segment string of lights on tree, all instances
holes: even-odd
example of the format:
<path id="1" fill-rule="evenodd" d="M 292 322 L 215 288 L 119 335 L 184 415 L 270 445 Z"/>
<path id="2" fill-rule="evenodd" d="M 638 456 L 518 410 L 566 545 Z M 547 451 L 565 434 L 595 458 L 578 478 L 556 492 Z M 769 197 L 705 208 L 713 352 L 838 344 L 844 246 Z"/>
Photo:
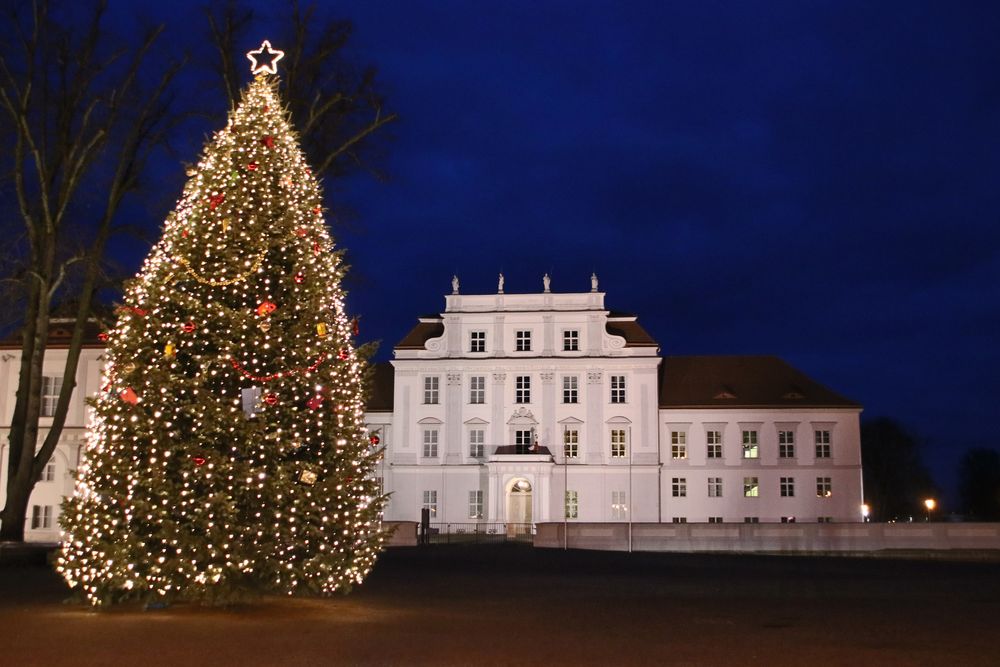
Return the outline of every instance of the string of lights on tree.
<path id="1" fill-rule="evenodd" d="M 277 90 L 276 64 L 284 54 L 265 43 L 249 55 L 255 76 L 224 128 L 209 141 L 156 245 L 126 289 L 115 327 L 102 336 L 108 346 L 101 390 L 93 401 L 88 433 L 73 497 L 66 500 L 62 513 L 63 545 L 56 567 L 74 591 L 94 606 L 133 599 L 159 604 L 179 600 L 221 605 L 263 593 L 330 594 L 363 582 L 382 547 L 381 513 L 384 500 L 371 473 L 381 452 L 363 424 L 363 356 L 354 343 L 358 321 L 347 318 L 341 281 L 345 268 L 325 225 L 320 188 L 306 162 Z"/>

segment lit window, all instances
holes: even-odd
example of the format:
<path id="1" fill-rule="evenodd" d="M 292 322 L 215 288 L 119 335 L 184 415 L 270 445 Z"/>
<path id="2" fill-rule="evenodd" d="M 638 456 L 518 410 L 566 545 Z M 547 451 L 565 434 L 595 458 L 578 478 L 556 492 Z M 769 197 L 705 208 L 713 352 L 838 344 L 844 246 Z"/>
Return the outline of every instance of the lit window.
<path id="1" fill-rule="evenodd" d="M 579 454 L 579 434 L 577 430 L 573 429 L 564 430 L 564 456 L 567 458 L 578 458 Z"/>
<path id="2" fill-rule="evenodd" d="M 676 478 L 672 478 L 672 497 L 686 497 L 686 478 Z"/>
<path id="3" fill-rule="evenodd" d="M 611 456 L 614 458 L 624 458 L 626 455 L 626 451 L 625 430 L 621 429 L 613 429 L 611 432 Z"/>
<path id="4" fill-rule="evenodd" d="M 471 429 L 469 432 L 469 456 L 476 458 L 480 458 L 484 456 L 484 437 L 485 431 L 481 429 Z"/>
<path id="5" fill-rule="evenodd" d="M 486 331 L 470 331 L 470 346 L 469 351 L 475 353 L 481 353 L 486 351 Z"/>
<path id="6" fill-rule="evenodd" d="M 424 404 L 438 404 L 439 400 L 439 377 L 435 376 L 429 376 L 424 378 Z"/>
<path id="7" fill-rule="evenodd" d="M 781 497 L 794 497 L 795 493 L 795 485 L 794 478 L 790 477 L 781 477 L 779 481 L 779 489 Z"/>
<path id="8" fill-rule="evenodd" d="M 578 518 L 578 512 L 579 508 L 578 503 L 578 492 L 575 490 L 567 490 L 565 493 L 565 517 L 568 519 L 574 519 Z"/>
<path id="9" fill-rule="evenodd" d="M 742 443 L 743 459 L 755 459 L 759 457 L 758 434 L 756 430 L 742 430 Z"/>
<path id="10" fill-rule="evenodd" d="M 522 352 L 531 351 L 531 330 L 520 330 L 515 332 L 515 351 Z"/>
<path id="11" fill-rule="evenodd" d="M 757 477 L 744 477 L 743 483 L 744 493 L 744 497 L 759 497 L 759 483 Z"/>
<path id="12" fill-rule="evenodd" d="M 530 403 L 531 399 L 531 376 L 516 376 L 515 383 L 515 403 Z"/>
<path id="13" fill-rule="evenodd" d="M 54 416 L 59 395 L 61 391 L 63 378 L 60 376 L 42 376 L 41 416 L 48 417 Z"/>
<path id="14" fill-rule="evenodd" d="M 795 458 L 794 431 L 779 431 L 778 434 L 779 454 L 779 458 Z"/>
<path id="15" fill-rule="evenodd" d="M 422 453 L 424 458 L 433 458 L 438 456 L 438 431 L 436 428 L 430 429 L 431 428 L 423 430 L 423 446 Z"/>
<path id="16" fill-rule="evenodd" d="M 565 330 L 563 333 L 563 351 L 579 351 L 579 330 Z"/>
<path id="17" fill-rule="evenodd" d="M 612 519 L 617 520 L 625 520 L 627 517 L 626 491 L 612 491 Z"/>
<path id="18" fill-rule="evenodd" d="M 687 459 L 686 436 L 686 432 L 671 431 L 671 459 Z"/>
<path id="19" fill-rule="evenodd" d="M 817 497 L 823 497 L 823 498 L 832 496 L 832 482 L 831 477 L 816 477 L 816 493 Z"/>
<path id="20" fill-rule="evenodd" d="M 470 404 L 485 404 L 485 376 L 470 376 Z"/>
<path id="21" fill-rule="evenodd" d="M 578 403 L 578 376 L 563 376 L 563 403 L 574 404 Z"/>
<path id="22" fill-rule="evenodd" d="M 620 404 L 626 402 L 626 376 L 622 375 L 610 375 L 611 391 L 610 402 Z"/>
<path id="23" fill-rule="evenodd" d="M 422 508 L 430 510 L 429 511 L 431 519 L 435 518 L 437 514 L 437 490 L 423 490 L 423 501 Z"/>
<path id="24" fill-rule="evenodd" d="M 707 445 L 707 458 L 722 458 L 722 439 L 721 432 L 712 430 L 713 431 L 707 431 L 706 437 Z"/>
<path id="25" fill-rule="evenodd" d="M 708 477 L 708 497 L 722 497 L 723 493 L 722 481 L 722 477 Z"/>
<path id="26" fill-rule="evenodd" d="M 483 490 L 471 490 L 469 493 L 469 518 L 476 519 L 481 519 L 483 516 Z"/>
<path id="27" fill-rule="evenodd" d="M 817 459 L 822 458 L 831 458 L 831 445 L 830 430 L 815 430 L 815 456 Z"/>

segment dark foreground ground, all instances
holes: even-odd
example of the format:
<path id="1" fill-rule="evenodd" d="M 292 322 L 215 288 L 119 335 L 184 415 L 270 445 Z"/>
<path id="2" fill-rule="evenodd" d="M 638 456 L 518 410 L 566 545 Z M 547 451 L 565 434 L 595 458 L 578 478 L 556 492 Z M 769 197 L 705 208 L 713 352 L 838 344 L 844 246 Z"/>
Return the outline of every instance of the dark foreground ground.
<path id="1" fill-rule="evenodd" d="M 50 569 L 36 565 L 0 565 L 0 665 L 430 665 L 578 665 L 893 665 L 1000 665 L 1000 565 L 993 563 L 805 557 L 722 556 L 549 551 L 517 546 L 468 547 L 442 546 L 421 549 L 398 549 L 385 553 L 368 581 L 349 596 L 323 600 L 268 599 L 257 605 L 224 610 L 181 607 L 147 613 L 135 607 L 100 613 L 61 603 L 67 593 Z"/>

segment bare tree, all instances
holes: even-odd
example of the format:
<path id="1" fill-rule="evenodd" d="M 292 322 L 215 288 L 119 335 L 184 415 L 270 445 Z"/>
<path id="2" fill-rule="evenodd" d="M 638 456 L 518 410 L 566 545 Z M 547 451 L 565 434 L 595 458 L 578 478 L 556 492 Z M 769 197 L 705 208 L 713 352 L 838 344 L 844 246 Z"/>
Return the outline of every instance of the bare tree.
<path id="1" fill-rule="evenodd" d="M 172 114 L 169 88 L 181 64 L 174 62 L 150 73 L 149 54 L 163 26 L 148 29 L 135 47 L 107 52 L 104 25 L 106 1 L 86 9 L 83 23 L 64 6 L 57 16 L 49 0 L 30 0 L 8 11 L 0 44 L 0 127 L 12 147 L 6 158 L 9 180 L 5 185 L 16 202 L 16 215 L 27 241 L 22 265 L 10 278 L 17 281 L 24 304 L 20 372 L 10 433 L 6 505 L 0 513 L 0 540 L 23 541 L 27 504 L 31 493 L 60 438 L 70 403 L 86 325 L 100 279 L 106 243 L 118 227 L 117 218 L 123 199 L 137 188 L 151 152 L 162 143 L 176 117 Z M 49 428 L 39 448 L 42 368 L 55 299 L 72 283 L 73 290 L 65 296 L 75 304 L 75 321 L 63 374 L 64 380 Z M 69 238 L 87 238 L 86 243 L 70 244 Z M 68 232 L 86 228 L 86 237 Z"/>
<path id="2" fill-rule="evenodd" d="M 295 125 L 300 134 L 309 161 L 318 176 L 336 177 L 360 168 L 376 173 L 366 155 L 377 151 L 378 146 L 373 140 L 378 130 L 398 119 L 397 113 L 386 113 L 384 99 L 377 91 L 375 68 L 356 68 L 345 53 L 353 31 L 352 22 L 322 14 L 314 3 L 302 8 L 298 0 L 287 0 L 287 23 L 283 23 L 281 36 L 272 42 L 287 53 L 280 64 L 282 81 Z M 255 14 L 238 0 L 229 0 L 206 9 L 212 42 L 219 56 L 217 71 L 231 100 L 236 99 L 244 78 L 246 61 L 234 59 L 254 22 Z"/>

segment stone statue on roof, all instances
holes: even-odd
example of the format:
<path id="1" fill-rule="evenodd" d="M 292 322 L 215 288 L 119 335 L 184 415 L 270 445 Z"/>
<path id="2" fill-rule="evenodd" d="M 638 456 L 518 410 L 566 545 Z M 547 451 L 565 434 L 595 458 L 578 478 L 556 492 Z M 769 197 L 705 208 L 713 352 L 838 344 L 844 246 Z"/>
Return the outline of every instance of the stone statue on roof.
<path id="1" fill-rule="evenodd" d="M 459 278 L 454 274 L 451 281 L 452 285 L 452 294 L 459 294 Z"/>
<path id="2" fill-rule="evenodd" d="M 545 273 L 543 277 L 543 288 L 546 293 L 550 292 L 550 286 L 551 280 L 549 274 Z"/>
<path id="3" fill-rule="evenodd" d="M 504 293 L 504 276 L 502 272 L 499 274 L 498 283 L 498 293 L 500 294 Z"/>
<path id="4" fill-rule="evenodd" d="M 596 273 L 592 273 L 591 278 L 591 292 L 598 292 L 598 279 Z"/>

